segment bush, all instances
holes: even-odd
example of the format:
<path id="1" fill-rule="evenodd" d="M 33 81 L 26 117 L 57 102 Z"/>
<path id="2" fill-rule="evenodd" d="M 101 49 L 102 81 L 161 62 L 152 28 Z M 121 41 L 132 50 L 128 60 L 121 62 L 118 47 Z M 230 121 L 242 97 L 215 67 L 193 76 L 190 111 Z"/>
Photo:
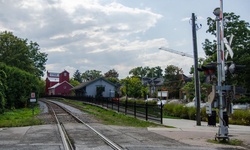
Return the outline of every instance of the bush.
<path id="1" fill-rule="evenodd" d="M 173 112 L 175 105 L 178 105 L 173 103 L 172 103 L 170 104 L 165 104 L 163 108 L 164 113 L 167 115 L 172 116 L 176 116 L 174 114 L 174 110 Z"/>
<path id="2" fill-rule="evenodd" d="M 235 110 L 233 114 L 230 115 L 230 119 L 229 122 L 232 124 L 246 125 L 250 125 L 250 110 Z"/>
<path id="3" fill-rule="evenodd" d="M 178 117 L 185 119 L 190 119 L 194 120 L 195 119 L 196 111 L 195 107 L 185 107 L 185 106 L 181 104 L 177 104 L 171 103 L 173 104 L 168 104 L 164 105 L 164 114 L 171 116 Z"/>
<path id="4" fill-rule="evenodd" d="M 177 104 L 171 103 L 173 104 L 168 104 L 164 105 L 164 114 L 168 115 L 169 116 L 179 117 L 184 119 L 188 119 L 195 120 L 196 118 L 196 108 L 194 107 L 185 107 L 185 106 L 181 104 Z M 202 108 L 201 111 L 201 120 L 206 121 L 207 117 L 206 111 L 205 108 Z"/>
<path id="5" fill-rule="evenodd" d="M 188 110 L 188 115 L 189 119 L 194 120 L 196 119 L 196 108 L 194 107 L 189 107 Z"/>
<path id="6" fill-rule="evenodd" d="M 183 107 L 181 111 L 181 113 L 180 117 L 184 119 L 189 119 L 188 114 L 188 109 L 189 111 L 188 107 Z"/>
<path id="7" fill-rule="evenodd" d="M 29 99 L 30 97 L 30 93 L 33 92 L 39 93 L 39 79 L 35 76 L 29 73 L 19 69 L 15 67 L 11 67 L 4 64 L 5 63 L 0 63 L 0 70 L 2 70 L 6 73 L 6 77 L 4 83 L 6 84 L 7 90 L 4 91 L 5 97 L 6 95 L 5 108 L 10 109 L 19 108 L 23 108 L 28 106 Z"/>

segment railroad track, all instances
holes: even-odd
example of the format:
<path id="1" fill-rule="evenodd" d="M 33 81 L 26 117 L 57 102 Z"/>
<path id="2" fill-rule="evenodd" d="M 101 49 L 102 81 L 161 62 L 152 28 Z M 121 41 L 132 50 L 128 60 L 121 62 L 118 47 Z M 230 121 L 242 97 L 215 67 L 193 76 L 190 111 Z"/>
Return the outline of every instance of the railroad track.
<path id="1" fill-rule="evenodd" d="M 56 123 L 62 140 L 63 146 L 65 150 L 74 150 L 75 148 L 73 137 L 70 137 L 68 133 L 67 134 L 67 130 L 64 126 L 64 124 L 69 123 L 78 123 L 88 128 L 88 132 L 91 132 L 91 138 L 93 138 L 93 136 L 98 136 L 98 139 L 104 142 L 108 147 L 109 145 L 110 149 L 118 150 L 122 150 L 123 148 L 115 143 L 99 132 L 87 123 L 74 114 L 64 107 L 60 105 L 55 102 L 48 100 L 40 100 L 43 102 L 47 104 L 50 111 L 53 115 Z"/>

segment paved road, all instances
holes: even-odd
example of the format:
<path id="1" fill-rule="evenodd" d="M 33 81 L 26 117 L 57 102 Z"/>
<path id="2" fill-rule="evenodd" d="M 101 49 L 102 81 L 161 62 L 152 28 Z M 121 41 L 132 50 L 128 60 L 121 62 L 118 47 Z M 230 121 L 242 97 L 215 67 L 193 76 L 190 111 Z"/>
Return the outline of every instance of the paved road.
<path id="1" fill-rule="evenodd" d="M 164 118 L 163 120 L 163 124 L 175 127 L 176 128 L 148 128 L 148 130 L 159 134 L 179 141 L 193 145 L 202 145 L 212 147 L 228 147 L 227 145 L 213 144 L 212 144 L 206 141 L 210 139 L 214 140 L 215 136 L 218 131 L 218 125 L 214 127 L 215 126 L 207 126 L 207 122 L 201 122 L 201 126 L 196 126 L 196 121 L 192 120 L 178 119 L 168 119 Z M 250 149 L 250 126 L 230 125 L 229 126 L 229 135 L 230 139 L 237 139 L 243 141 L 245 145 L 244 147 L 247 149 Z"/>

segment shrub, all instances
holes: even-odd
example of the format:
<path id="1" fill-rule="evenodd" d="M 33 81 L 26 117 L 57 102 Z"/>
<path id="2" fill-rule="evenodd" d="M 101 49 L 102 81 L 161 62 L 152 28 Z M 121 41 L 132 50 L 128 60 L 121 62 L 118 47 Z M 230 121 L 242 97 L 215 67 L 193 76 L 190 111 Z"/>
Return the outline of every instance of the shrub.
<path id="1" fill-rule="evenodd" d="M 188 114 L 188 109 L 189 111 L 188 107 L 182 107 L 181 113 L 180 117 L 184 119 L 189 119 Z"/>
<path id="2" fill-rule="evenodd" d="M 182 113 L 183 105 L 179 104 L 175 105 L 175 107 L 173 109 L 173 113 L 175 116 L 176 117 L 181 117 Z"/>
<path id="3" fill-rule="evenodd" d="M 165 104 L 163 110 L 164 115 L 170 116 L 177 117 L 185 119 L 195 120 L 196 118 L 196 108 L 194 107 L 186 107 L 181 104 L 176 104 L 173 103 L 169 104 Z M 234 113 L 229 116 L 229 124 L 248 125 L 250 125 L 250 110 L 235 110 Z M 206 108 L 202 108 L 201 111 L 201 120 L 203 121 L 207 121 L 208 114 L 207 116 L 206 112 Z M 219 122 L 219 120 L 217 116 L 216 118 L 216 122 Z M 218 114 L 218 109 L 217 112 L 216 114 Z"/>
<path id="4" fill-rule="evenodd" d="M 229 120 L 231 124 L 235 124 L 246 125 L 250 125 L 250 110 L 235 110 L 233 114 L 230 115 L 230 120 Z"/>
<path id="5" fill-rule="evenodd" d="M 39 93 L 39 80 L 36 76 L 24 71 L 17 68 L 8 66 L 3 63 L 0 63 L 0 70 L 3 70 L 6 74 L 5 82 L 6 86 L 8 89 L 4 91 L 6 93 L 4 93 L 6 97 L 5 106 L 5 108 L 10 109 L 16 108 L 20 108 L 27 107 L 30 96 L 30 93 L 33 92 Z"/>
<path id="6" fill-rule="evenodd" d="M 196 108 L 194 107 L 189 107 L 188 110 L 188 115 L 189 119 L 194 120 L 195 120 L 196 116 Z"/>
<path id="7" fill-rule="evenodd" d="M 175 105 L 178 105 L 176 104 L 173 103 L 169 104 L 165 104 L 163 109 L 166 115 L 173 116 L 175 116 L 173 112 Z"/>

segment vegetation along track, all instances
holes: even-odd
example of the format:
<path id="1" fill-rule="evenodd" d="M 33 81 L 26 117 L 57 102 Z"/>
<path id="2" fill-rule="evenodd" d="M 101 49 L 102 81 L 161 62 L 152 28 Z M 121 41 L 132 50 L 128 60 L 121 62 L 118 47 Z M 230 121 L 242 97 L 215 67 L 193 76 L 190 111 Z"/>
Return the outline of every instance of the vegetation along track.
<path id="1" fill-rule="evenodd" d="M 76 123 L 81 124 L 88 128 L 89 129 L 84 131 L 87 132 L 91 132 L 87 134 L 84 134 L 84 136 L 89 135 L 91 134 L 90 138 L 93 138 L 93 136 L 98 136 L 98 138 L 95 138 L 95 142 L 97 142 L 96 140 L 98 139 L 102 141 L 108 146 L 111 148 L 109 149 L 119 150 L 124 149 L 106 137 L 96 130 L 91 126 L 71 112 L 64 107 L 52 101 L 48 100 L 39 100 L 47 104 L 50 113 L 52 113 L 56 121 L 62 140 L 63 145 L 66 150 L 70 150 L 75 149 L 74 142 L 74 137 L 70 136 L 68 136 L 67 131 L 67 130 L 64 126 L 64 124 L 69 123 Z"/>

